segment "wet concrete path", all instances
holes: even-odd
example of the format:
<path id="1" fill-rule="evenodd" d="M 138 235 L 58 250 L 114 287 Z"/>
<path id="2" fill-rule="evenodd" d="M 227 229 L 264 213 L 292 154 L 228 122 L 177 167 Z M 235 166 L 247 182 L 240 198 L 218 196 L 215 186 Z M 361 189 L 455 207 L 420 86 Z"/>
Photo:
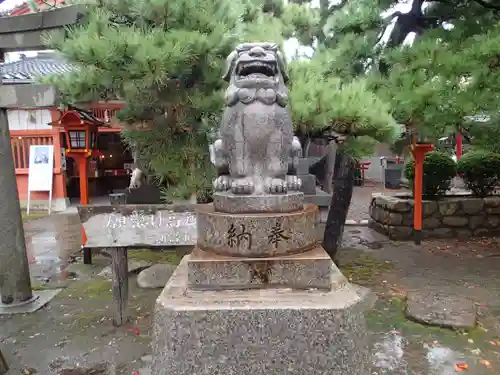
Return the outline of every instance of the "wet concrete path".
<path id="1" fill-rule="evenodd" d="M 73 257 L 81 250 L 81 225 L 78 215 L 73 213 L 70 214 L 62 213 L 43 217 L 25 222 L 24 227 L 27 252 L 31 275 L 34 284 L 38 285 L 50 282 L 54 284 L 67 279 L 67 266 L 71 262 Z"/>
<path id="2" fill-rule="evenodd" d="M 343 271 L 354 282 L 367 286 L 376 292 L 379 298 L 373 310 L 367 314 L 368 328 L 373 339 L 373 373 L 393 375 L 441 375 L 466 374 L 483 375 L 500 374 L 500 238 L 480 238 L 461 241 L 455 239 L 426 241 L 420 246 L 407 242 L 393 242 L 374 234 L 367 228 L 348 228 L 340 260 Z M 478 326 L 470 331 L 454 330 L 419 324 L 408 320 L 404 314 L 406 296 L 408 292 L 427 292 L 431 291 L 468 299 L 475 303 L 478 315 Z"/>
<path id="3" fill-rule="evenodd" d="M 340 256 L 341 270 L 354 282 L 368 287 L 376 292 L 379 297 L 374 309 L 367 314 L 368 332 L 372 339 L 373 365 L 372 375 L 446 375 L 463 374 L 484 375 L 500 373 L 500 239 L 476 239 L 466 242 L 453 240 L 441 241 L 425 241 L 421 247 L 408 242 L 392 242 L 364 227 L 347 227 Z M 33 314 L 0 317 L 0 345 L 14 373 L 37 374 L 147 374 L 146 368 L 150 360 L 150 349 L 153 305 L 160 290 L 145 290 L 137 287 L 134 274 L 130 278 L 130 306 L 131 322 L 124 327 L 114 328 L 111 322 L 111 284 L 96 274 L 109 263 L 109 258 L 96 255 L 92 266 L 82 265 L 80 260 L 68 268 L 78 273 L 78 279 L 68 281 L 68 287 L 46 307 Z M 73 255 L 80 251 L 80 223 L 77 214 L 58 214 L 25 223 L 25 233 L 32 276 L 40 283 L 49 278 L 48 286 L 65 278 L 64 272 Z M 407 291 L 430 289 L 471 298 L 477 304 L 479 325 L 470 332 L 456 331 L 417 324 L 406 319 L 403 312 Z M 95 372 L 75 372 L 75 368 L 91 369 Z"/>

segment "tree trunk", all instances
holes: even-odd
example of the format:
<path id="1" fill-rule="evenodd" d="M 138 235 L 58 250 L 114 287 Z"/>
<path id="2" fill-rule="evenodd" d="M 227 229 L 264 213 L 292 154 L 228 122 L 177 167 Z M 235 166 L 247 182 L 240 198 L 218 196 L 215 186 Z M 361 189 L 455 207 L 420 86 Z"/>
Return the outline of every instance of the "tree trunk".
<path id="1" fill-rule="evenodd" d="M 335 160 L 334 177 L 332 187 L 332 196 L 325 228 L 323 242 L 323 246 L 333 261 L 336 262 L 336 258 L 339 246 L 340 246 L 345 223 L 352 196 L 354 186 L 355 170 L 355 164 L 353 158 L 341 151 L 337 151 Z"/>
<path id="2" fill-rule="evenodd" d="M 142 173 L 142 179 L 145 185 L 146 184 L 150 184 L 151 182 L 151 177 L 149 172 L 143 162 L 140 158 L 138 147 L 136 143 L 132 146 L 132 156 L 134 165 L 134 169 L 135 168 L 139 169 Z"/>
<path id="3" fill-rule="evenodd" d="M 0 375 L 6 375 L 8 370 L 9 369 L 6 361 L 0 349 Z"/>
<path id="4" fill-rule="evenodd" d="M 332 194 L 333 190 L 333 179 L 335 171 L 334 170 L 335 163 L 337 150 L 337 143 L 333 141 L 328 144 L 328 151 L 326 157 L 325 173 L 324 175 L 323 190 L 327 193 Z"/>
<path id="5" fill-rule="evenodd" d="M 5 304 L 19 303 L 28 300 L 32 298 L 32 291 L 30 279 L 29 266 L 26 250 L 25 240 L 19 200 L 9 131 L 8 126 L 7 114 L 5 109 L 0 109 L 0 190 L 4 198 L 0 206 L 0 259 L 0 288 L 1 302 Z"/>

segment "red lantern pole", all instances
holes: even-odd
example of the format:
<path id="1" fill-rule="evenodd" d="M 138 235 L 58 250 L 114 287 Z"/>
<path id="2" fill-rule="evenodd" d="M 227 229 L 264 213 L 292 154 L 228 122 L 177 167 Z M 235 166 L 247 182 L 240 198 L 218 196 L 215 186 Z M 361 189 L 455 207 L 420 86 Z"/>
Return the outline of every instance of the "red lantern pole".
<path id="1" fill-rule="evenodd" d="M 77 158 L 78 160 L 80 191 L 80 205 L 88 205 L 89 203 L 88 187 L 87 164 L 87 154 L 79 154 Z M 90 249 L 84 249 L 83 253 L 84 255 L 84 264 L 91 264 L 92 262 L 91 252 Z M 82 246 L 85 246 L 87 239 L 83 226 L 82 225 L 81 232 L 82 242 Z"/>
<path id="2" fill-rule="evenodd" d="M 433 150 L 433 144 L 417 144 L 414 139 L 411 149 L 415 163 L 414 195 L 414 243 L 420 246 L 422 238 L 422 206 L 423 184 L 423 164 L 426 153 Z"/>
<path id="3" fill-rule="evenodd" d="M 83 155 L 79 155 L 78 161 L 79 163 L 80 185 L 80 204 L 83 205 L 89 205 L 88 188 L 87 164 L 87 159 L 86 154 L 81 154 Z"/>

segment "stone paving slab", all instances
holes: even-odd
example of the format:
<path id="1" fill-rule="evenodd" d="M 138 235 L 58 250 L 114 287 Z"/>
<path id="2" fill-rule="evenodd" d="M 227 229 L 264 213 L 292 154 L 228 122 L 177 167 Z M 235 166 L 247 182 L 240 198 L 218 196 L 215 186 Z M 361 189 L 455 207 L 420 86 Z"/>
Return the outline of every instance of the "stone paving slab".
<path id="1" fill-rule="evenodd" d="M 477 314 L 475 305 L 472 301 L 464 297 L 443 294 L 439 292 L 410 292 L 407 296 L 407 304 L 405 313 L 409 318 L 421 323 L 431 325 L 442 327 L 458 329 L 471 329 L 475 327 L 477 320 Z"/>

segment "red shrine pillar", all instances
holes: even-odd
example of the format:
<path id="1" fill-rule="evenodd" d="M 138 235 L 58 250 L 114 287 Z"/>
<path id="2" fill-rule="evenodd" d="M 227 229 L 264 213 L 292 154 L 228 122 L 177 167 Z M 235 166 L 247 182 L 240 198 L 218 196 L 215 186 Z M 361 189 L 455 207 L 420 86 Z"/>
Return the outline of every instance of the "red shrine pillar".
<path id="1" fill-rule="evenodd" d="M 411 150 L 415 163 L 414 193 L 414 243 L 420 246 L 422 238 L 422 206 L 423 184 L 423 163 L 426 153 L 433 150 L 433 144 L 412 144 Z"/>

